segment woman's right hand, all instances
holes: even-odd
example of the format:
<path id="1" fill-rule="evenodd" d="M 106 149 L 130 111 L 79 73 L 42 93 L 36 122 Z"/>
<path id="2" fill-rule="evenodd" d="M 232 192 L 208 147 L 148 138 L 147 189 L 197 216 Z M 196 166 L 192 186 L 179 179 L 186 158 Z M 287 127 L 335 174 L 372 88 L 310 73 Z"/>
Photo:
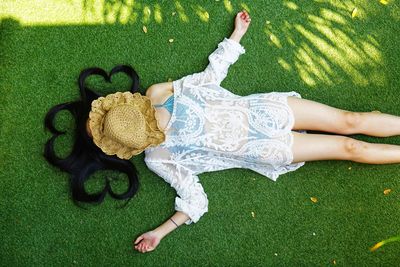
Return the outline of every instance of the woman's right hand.
<path id="1" fill-rule="evenodd" d="M 155 231 L 149 231 L 139 236 L 134 242 L 135 245 L 134 248 L 135 249 L 142 253 L 147 252 L 153 251 L 157 246 L 160 242 L 161 238 Z"/>

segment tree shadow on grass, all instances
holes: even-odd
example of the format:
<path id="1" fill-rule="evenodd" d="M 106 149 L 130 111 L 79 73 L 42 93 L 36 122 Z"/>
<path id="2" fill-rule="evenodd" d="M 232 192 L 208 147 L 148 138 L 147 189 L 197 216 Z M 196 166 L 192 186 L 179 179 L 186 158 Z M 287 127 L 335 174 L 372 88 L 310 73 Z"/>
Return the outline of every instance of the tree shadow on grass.
<path id="1" fill-rule="evenodd" d="M 194 20 L 206 23 L 210 22 L 210 14 L 208 8 L 203 5 L 199 4 L 199 1 L 182 1 L 178 0 L 170 1 L 158 1 L 112 0 L 104 0 L 100 2 L 92 0 L 82 0 L 82 6 L 86 17 L 96 13 L 103 17 L 104 21 L 107 23 L 116 23 L 127 24 L 139 22 L 146 24 L 153 22 L 153 21 L 159 24 L 163 23 L 166 17 L 176 16 L 181 23 L 188 23 Z M 225 12 L 233 14 L 234 8 L 245 9 L 249 9 L 248 5 L 242 2 L 232 4 L 232 2 L 227 0 L 224 0 L 213 3 L 213 5 L 218 5 L 221 12 Z"/>
<path id="2" fill-rule="evenodd" d="M 380 35 L 381 28 L 386 26 L 379 18 L 385 13 L 391 13 L 392 17 L 387 17 L 386 22 L 396 23 L 397 17 L 396 12 L 397 6 L 385 6 L 376 1 L 327 1 L 315 0 L 311 1 L 282 1 L 282 8 L 273 12 L 265 23 L 264 32 L 267 38 L 268 45 L 272 47 L 277 62 L 286 73 L 295 73 L 307 86 L 312 87 L 324 85 L 333 85 L 348 82 L 361 87 L 370 85 L 377 86 L 387 86 L 388 78 L 384 69 L 385 65 L 385 60 L 380 43 L 382 39 Z"/>

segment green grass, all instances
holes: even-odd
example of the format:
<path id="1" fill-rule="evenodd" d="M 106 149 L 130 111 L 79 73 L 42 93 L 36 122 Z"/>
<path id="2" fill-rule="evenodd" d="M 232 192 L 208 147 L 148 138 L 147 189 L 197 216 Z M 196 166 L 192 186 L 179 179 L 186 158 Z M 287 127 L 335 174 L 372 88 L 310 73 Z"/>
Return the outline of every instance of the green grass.
<path id="1" fill-rule="evenodd" d="M 53 105 L 78 99 L 77 77 L 82 69 L 95 66 L 108 70 L 118 64 L 130 64 L 138 71 L 143 92 L 149 85 L 200 71 L 207 65 L 207 57 L 233 28 L 233 17 L 244 2 L 250 10 L 252 24 L 242 43 L 247 51 L 231 69 L 222 85 L 236 94 L 243 95 L 263 92 L 296 90 L 304 98 L 321 102 L 339 108 L 357 111 L 374 110 L 399 115 L 400 31 L 400 9 L 398 0 L 392 0 L 386 5 L 372 0 L 316 1 L 136 1 L 135 12 L 128 19 L 115 15 L 115 22 L 106 22 L 109 15 L 102 13 L 89 24 L 66 7 L 74 4 L 90 13 L 95 3 L 91 1 L 49 1 L 49 9 L 38 8 L 33 2 L 4 0 L 1 5 L 0 48 L 0 112 L 0 188 L 1 238 L 0 261 L 3 266 L 69 266 L 73 265 L 158 266 L 219 265 L 330 266 L 335 259 L 337 266 L 358 266 L 395 265 L 399 259 L 400 242 L 390 243 L 373 252 L 368 250 L 377 242 L 399 234 L 400 169 L 398 165 L 371 165 L 342 161 L 326 161 L 310 162 L 298 170 L 281 176 L 276 183 L 247 169 L 234 169 L 201 174 L 200 179 L 209 199 L 209 211 L 195 224 L 182 226 L 163 239 L 155 252 L 144 254 L 131 250 L 131 241 L 143 232 L 153 229 L 173 214 L 175 190 L 146 168 L 142 154 L 132 159 L 140 174 L 140 190 L 125 209 L 115 209 L 120 203 L 108 197 L 103 204 L 85 211 L 74 206 L 69 196 L 68 176 L 47 163 L 42 156 L 44 144 L 51 135 L 43 129 L 44 115 Z M 130 81 L 121 74 L 115 76 L 112 86 L 91 78 L 89 85 L 104 93 L 127 90 Z M 400 137 L 378 138 L 356 135 L 361 140 L 382 143 L 400 144 Z M 71 132 L 74 127 L 70 115 L 65 113 L 56 118 L 59 126 Z M 68 154 L 72 136 L 57 139 L 57 147 L 61 154 Z M 106 6 L 119 8 L 110 1 L 104 1 Z M 350 16 L 355 6 L 358 10 L 356 18 Z M 393 189 L 389 195 L 382 194 L 385 188 Z M 309 197 L 318 197 L 318 203 L 312 203 Z M 142 30 L 143 24 L 148 27 L 147 35 Z M 155 14 L 162 14 L 162 20 L 156 18 Z M 30 6 L 37 14 L 28 11 Z"/>

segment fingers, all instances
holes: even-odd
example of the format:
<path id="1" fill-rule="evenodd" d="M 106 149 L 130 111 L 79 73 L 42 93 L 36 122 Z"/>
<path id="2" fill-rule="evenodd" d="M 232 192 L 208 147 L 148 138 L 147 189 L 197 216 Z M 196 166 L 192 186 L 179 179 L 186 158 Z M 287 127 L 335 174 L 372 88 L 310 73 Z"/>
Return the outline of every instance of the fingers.
<path id="1" fill-rule="evenodd" d="M 142 253 L 149 252 L 154 250 L 155 249 L 144 242 L 141 242 L 141 243 L 135 246 L 134 248 L 140 252 Z"/>
<path id="2" fill-rule="evenodd" d="M 146 252 L 147 246 L 146 244 L 143 244 L 140 251 L 143 253 Z"/>
<path id="3" fill-rule="evenodd" d="M 134 249 L 138 250 L 138 251 L 143 253 L 145 248 L 145 244 L 143 242 L 138 245 L 134 247 L 136 248 Z"/>
<path id="4" fill-rule="evenodd" d="M 239 12 L 240 16 L 244 18 L 245 17 L 249 17 L 249 15 L 247 11 L 246 10 L 242 10 L 244 11 Z"/>
<path id="5" fill-rule="evenodd" d="M 246 22 L 250 22 L 251 20 L 250 16 L 246 10 L 244 10 L 240 12 L 239 11 L 238 16 L 240 16 L 240 18 Z"/>
<path id="6" fill-rule="evenodd" d="M 136 244 L 143 239 L 143 236 L 142 235 L 140 236 L 136 239 L 134 243 Z"/>
<path id="7" fill-rule="evenodd" d="M 140 252 L 144 253 L 147 252 L 151 251 L 152 249 L 150 251 L 150 246 L 146 244 L 144 244 L 141 248 Z"/>

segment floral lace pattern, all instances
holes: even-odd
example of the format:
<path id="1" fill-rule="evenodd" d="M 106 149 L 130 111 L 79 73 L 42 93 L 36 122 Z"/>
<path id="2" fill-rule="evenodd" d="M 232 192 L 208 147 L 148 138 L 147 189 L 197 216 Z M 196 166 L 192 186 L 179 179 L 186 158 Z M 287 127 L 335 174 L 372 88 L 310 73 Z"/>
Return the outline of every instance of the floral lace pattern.
<path id="1" fill-rule="evenodd" d="M 261 93 L 244 96 L 237 96 L 219 85 L 227 75 L 229 67 L 246 51 L 240 44 L 230 39 L 225 38 L 208 58 L 210 62 L 204 71 L 186 76 L 173 82 L 174 92 L 174 105 L 172 115 L 165 129 L 166 140 L 157 147 L 150 147 L 145 150 L 145 162 L 149 169 L 161 177 L 175 189 L 178 195 L 175 200 L 175 209 L 185 213 L 191 218 L 184 223 L 189 224 L 197 222 L 202 215 L 208 211 L 208 202 L 207 197 L 199 181 L 198 174 L 208 172 L 233 168 L 246 168 L 257 172 L 275 181 L 280 175 L 298 169 L 306 162 L 292 163 L 293 157 L 291 149 L 293 138 L 291 131 L 294 123 L 294 117 L 292 111 L 287 103 L 287 96 L 301 97 L 297 92 L 281 92 Z"/>

